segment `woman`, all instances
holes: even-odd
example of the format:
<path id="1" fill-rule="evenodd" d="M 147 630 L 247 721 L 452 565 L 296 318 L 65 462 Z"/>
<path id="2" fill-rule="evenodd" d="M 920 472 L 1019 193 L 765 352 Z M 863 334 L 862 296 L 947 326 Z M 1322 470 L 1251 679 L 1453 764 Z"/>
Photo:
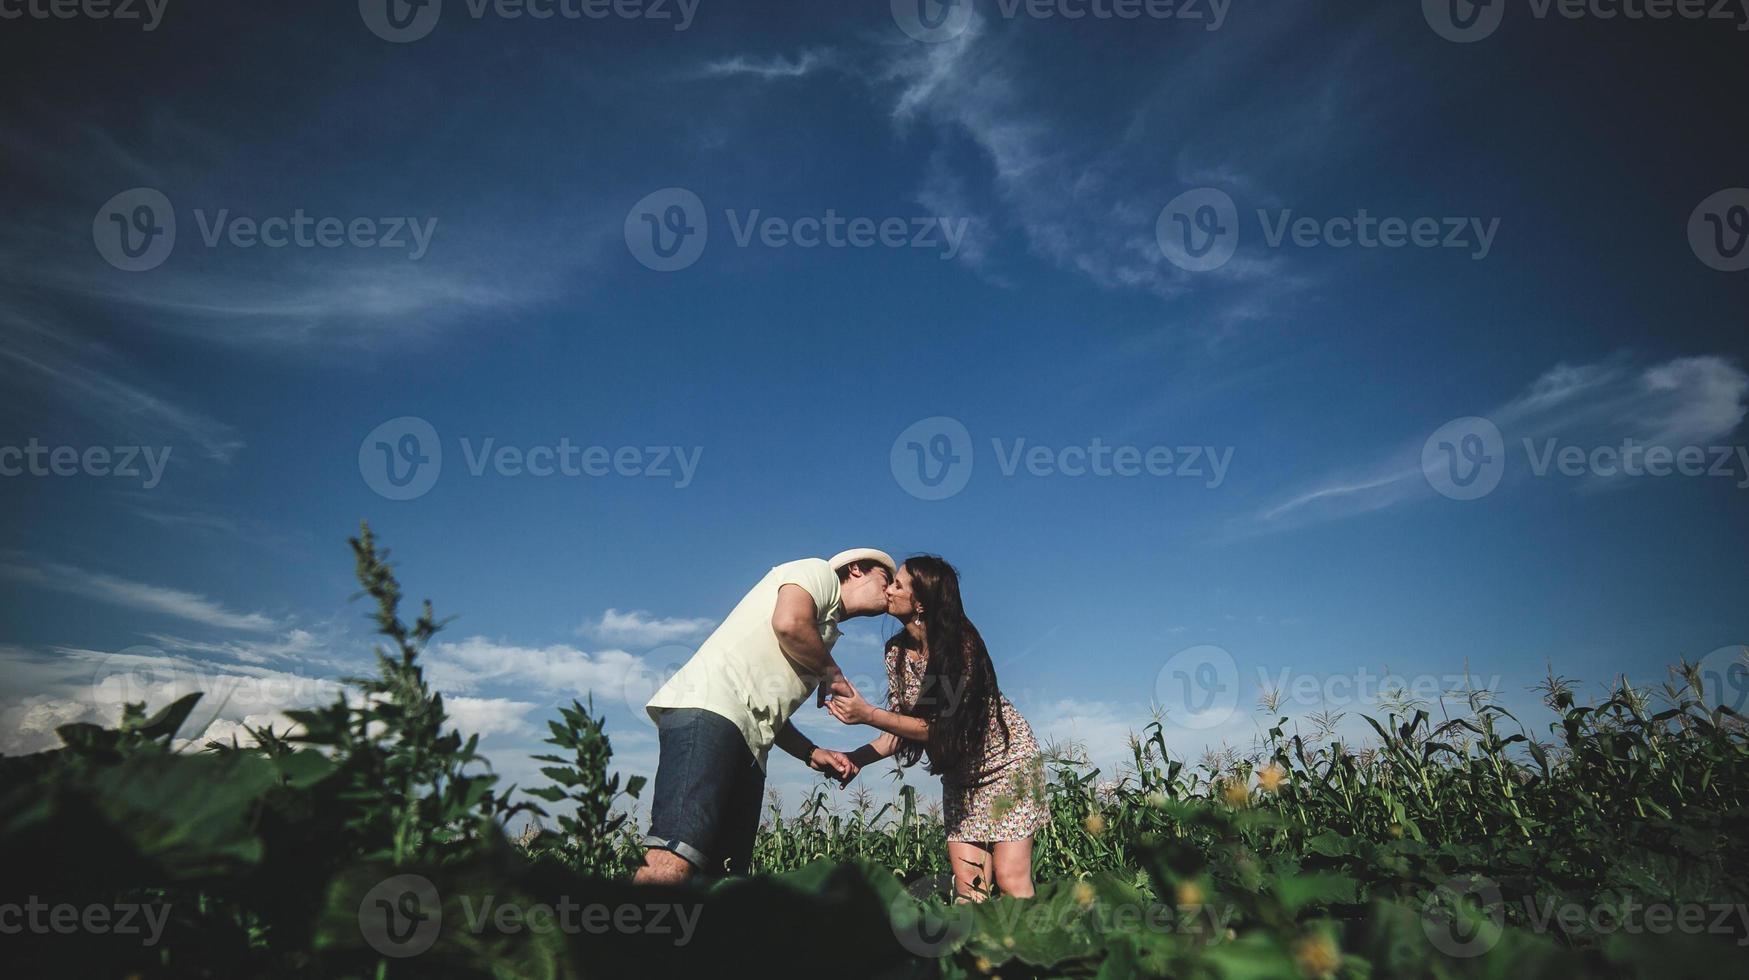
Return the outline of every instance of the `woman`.
<path id="1" fill-rule="evenodd" d="M 875 708 L 842 680 L 827 708 L 842 723 L 871 725 L 884 733 L 850 755 L 860 767 L 897 753 L 901 766 L 911 766 L 927 752 L 929 772 L 943 777 L 943 812 L 950 863 L 954 870 L 956 901 L 982 901 L 993 882 L 1006 896 L 1032 897 L 1032 835 L 1048 821 L 1041 751 L 1027 723 L 998 688 L 995 672 L 981 635 L 963 613 L 957 571 L 940 557 L 924 555 L 908 558 L 887 590 L 888 613 L 905 625 L 887 643 L 888 708 Z"/>

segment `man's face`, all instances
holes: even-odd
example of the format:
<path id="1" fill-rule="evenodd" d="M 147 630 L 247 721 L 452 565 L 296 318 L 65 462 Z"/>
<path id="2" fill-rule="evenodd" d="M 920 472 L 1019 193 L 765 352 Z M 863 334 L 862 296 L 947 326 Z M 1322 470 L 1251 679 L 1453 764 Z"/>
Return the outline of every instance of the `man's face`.
<path id="1" fill-rule="evenodd" d="M 889 572 L 881 565 L 865 571 L 852 567 L 849 572 L 848 578 L 841 589 L 841 601 L 848 616 L 876 615 L 887 610 L 886 590 L 890 582 Z"/>

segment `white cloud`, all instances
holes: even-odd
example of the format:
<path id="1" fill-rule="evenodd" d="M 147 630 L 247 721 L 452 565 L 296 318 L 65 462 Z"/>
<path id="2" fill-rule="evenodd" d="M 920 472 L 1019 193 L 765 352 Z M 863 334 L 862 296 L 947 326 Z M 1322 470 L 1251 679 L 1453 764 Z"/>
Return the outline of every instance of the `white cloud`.
<path id="1" fill-rule="evenodd" d="M 279 625 L 275 619 L 258 612 L 240 613 L 230 611 L 212 600 L 198 594 L 141 583 L 57 563 L 23 564 L 4 562 L 0 564 L 0 575 L 26 584 L 224 629 L 263 631 L 274 629 Z"/>
<path id="2" fill-rule="evenodd" d="M 577 633 L 612 643 L 641 647 L 656 646 L 702 636 L 717 626 L 715 620 L 704 618 L 657 618 L 642 610 L 624 612 L 609 607 L 597 621 L 584 624 Z"/>
<path id="3" fill-rule="evenodd" d="M 287 631 L 282 638 L 273 640 L 230 640 L 219 642 L 196 641 L 166 634 L 146 634 L 147 638 L 159 646 L 168 650 L 221 655 L 244 663 L 259 664 L 278 659 L 305 658 L 321 649 L 315 637 L 308 631 L 294 628 Z"/>
<path id="4" fill-rule="evenodd" d="M 1516 397 L 1480 415 L 1500 428 L 1508 457 L 1507 476 L 1529 470 L 1523 458 L 1526 439 L 1537 445 L 1552 437 L 1564 446 L 1620 446 L 1627 438 L 1642 446 L 1705 446 L 1729 437 L 1745 418 L 1749 378 L 1735 363 L 1718 356 L 1695 356 L 1637 368 L 1620 359 L 1585 365 L 1556 364 Z M 1414 439 L 1359 470 L 1327 476 L 1257 514 L 1259 527 L 1280 527 L 1380 510 L 1434 494 L 1425 484 L 1421 465 L 1422 439 Z M 1585 486 L 1626 486 L 1626 477 L 1613 478 L 1585 477 Z M 1438 422 L 1426 425 L 1427 434 L 1437 428 Z"/>
<path id="5" fill-rule="evenodd" d="M 644 704 L 660 684 L 660 670 L 679 665 L 649 664 L 641 658 L 619 649 L 590 653 L 565 645 L 531 648 L 503 644 L 476 636 L 459 641 L 432 644 L 424 653 L 423 662 L 432 684 L 445 692 L 475 692 L 488 685 L 502 684 L 528 687 L 580 700 L 593 693 L 598 710 L 614 703 L 622 704 L 635 715 L 641 715 Z"/>
<path id="6" fill-rule="evenodd" d="M 700 75 L 707 77 L 723 77 L 741 75 L 750 75 L 764 79 L 795 78 L 804 76 L 822 68 L 831 67 L 829 51 L 806 50 L 795 61 L 778 55 L 764 60 L 740 55 L 707 63 L 700 71 Z"/>
<path id="7" fill-rule="evenodd" d="M 511 700 L 504 698 L 478 698 L 459 696 L 445 696 L 443 703 L 450 722 L 464 734 L 477 734 L 483 737 L 496 734 L 529 735 L 534 731 L 526 719 L 527 714 L 541 706 L 532 702 Z"/>
<path id="8" fill-rule="evenodd" d="M 1239 282 L 1249 283 L 1248 306 L 1232 310 L 1223 320 L 1234 322 L 1261 317 L 1265 293 L 1301 288 L 1305 281 L 1283 273 L 1279 257 L 1238 256 L 1197 279 L 1168 262 L 1153 233 L 1158 213 L 1172 195 L 1154 181 L 1123 181 L 1121 156 L 1111 146 L 1131 138 L 1127 133 L 1098 141 L 1102 152 L 1077 154 L 1062 133 L 1073 121 L 1053 118 L 1039 108 L 1043 101 L 1023 81 L 1034 74 L 1023 46 L 975 13 L 964 32 L 939 44 L 895 46 L 878 75 L 893 87 L 892 118 L 902 128 L 924 121 L 946 135 L 970 138 L 989 168 L 1004 215 L 1022 230 L 1032 251 L 1107 288 L 1143 290 L 1168 299 L 1184 294 L 1196 283 Z M 968 260 L 986 265 L 994 219 L 969 206 L 963 181 L 954 177 L 938 153 L 919 196 L 924 204 L 965 208 L 974 228 Z"/>

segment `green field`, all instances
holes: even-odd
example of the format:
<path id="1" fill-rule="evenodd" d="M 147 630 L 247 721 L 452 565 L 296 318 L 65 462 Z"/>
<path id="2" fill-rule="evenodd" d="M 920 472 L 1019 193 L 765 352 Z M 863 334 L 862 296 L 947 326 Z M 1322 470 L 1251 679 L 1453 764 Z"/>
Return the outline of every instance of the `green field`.
<path id="1" fill-rule="evenodd" d="M 684 889 L 636 889 L 624 877 L 638 853 L 625 805 L 644 782 L 613 775 L 611 745 L 590 705 L 565 705 L 553 721 L 538 810 L 512 800 L 472 741 L 456 735 L 423 677 L 418 652 L 441 626 L 428 605 L 411 624 L 401 619 L 399 586 L 367 529 L 354 543 L 358 574 L 384 638 L 377 676 L 352 681 L 352 697 L 295 716 L 300 735 L 256 730 L 258 745 L 176 753 L 170 743 L 199 698 L 130 710 L 119 726 L 64 725 L 61 750 L 0 759 L 0 847 L 5 895 L 45 924 L 0 936 L 16 976 L 499 976 L 664 976 L 758 963 L 777 975 L 1304 977 L 1711 977 L 1749 973 L 1749 739 L 1743 719 L 1684 661 L 1654 690 L 1621 685 L 1595 704 L 1576 698 L 1571 680 L 1549 676 L 1540 717 L 1518 719 L 1473 690 L 1463 716 L 1433 720 L 1425 706 L 1401 699 L 1367 720 L 1376 735 L 1363 745 L 1289 735 L 1279 714 L 1259 718 L 1267 737 L 1253 752 L 1173 759 L 1158 722 L 1144 723 L 1122 774 L 1061 757 L 1051 763 L 1050 824 L 1035 841 L 1036 898 L 946 905 L 944 829 L 906 786 L 895 805 L 820 791 L 793 813 L 774 811 L 756 846 L 756 876 Z M 161 926 L 152 941 L 79 918 L 90 908 L 133 909 Z M 503 829 L 537 815 L 543 828 L 510 840 Z"/>

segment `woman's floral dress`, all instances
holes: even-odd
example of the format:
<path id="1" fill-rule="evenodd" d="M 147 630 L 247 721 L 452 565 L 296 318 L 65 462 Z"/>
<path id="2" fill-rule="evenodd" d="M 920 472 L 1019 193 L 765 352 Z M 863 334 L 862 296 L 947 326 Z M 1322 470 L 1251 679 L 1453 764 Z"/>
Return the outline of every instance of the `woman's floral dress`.
<path id="1" fill-rule="evenodd" d="M 943 774 L 943 815 L 948 841 L 983 843 L 1027 839 L 1049 821 L 1042 754 L 1029 725 L 1006 696 L 998 695 L 1001 715 L 1006 722 L 1009 737 L 1005 747 L 997 717 L 992 714 L 986 742 L 986 756 L 981 765 Z M 895 644 L 887 649 L 888 709 L 897 713 L 916 703 L 921 691 L 924 662 L 920 655 L 908 656 Z M 983 775 L 991 777 L 980 785 L 974 784 Z"/>

